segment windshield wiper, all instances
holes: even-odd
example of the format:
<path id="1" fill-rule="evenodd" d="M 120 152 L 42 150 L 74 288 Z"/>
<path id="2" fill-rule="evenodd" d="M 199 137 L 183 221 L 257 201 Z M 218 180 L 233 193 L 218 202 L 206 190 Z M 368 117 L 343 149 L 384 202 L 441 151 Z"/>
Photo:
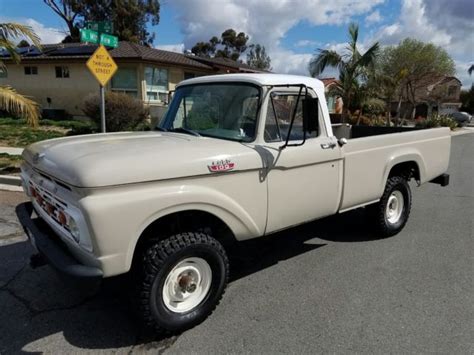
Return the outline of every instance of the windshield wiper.
<path id="1" fill-rule="evenodd" d="M 199 137 L 202 136 L 199 133 L 192 130 L 181 127 L 177 127 L 168 130 L 169 132 L 173 132 L 184 133 Z"/>
<path id="2" fill-rule="evenodd" d="M 168 132 L 168 129 L 157 126 L 155 128 L 156 131 L 167 132 Z"/>

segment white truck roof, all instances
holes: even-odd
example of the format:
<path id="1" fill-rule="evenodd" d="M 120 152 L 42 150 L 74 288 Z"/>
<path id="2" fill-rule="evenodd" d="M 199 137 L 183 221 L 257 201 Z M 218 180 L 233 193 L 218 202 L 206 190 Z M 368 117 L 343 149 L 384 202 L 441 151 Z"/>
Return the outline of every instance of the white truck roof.
<path id="1" fill-rule="evenodd" d="M 241 73 L 243 74 L 225 74 L 205 76 L 189 79 L 181 82 L 178 86 L 193 84 L 215 82 L 246 82 L 262 86 L 289 85 L 303 84 L 314 89 L 317 93 L 319 95 L 324 92 L 324 84 L 319 80 L 311 77 L 294 75 L 280 74 L 260 73 L 247 74 Z"/>

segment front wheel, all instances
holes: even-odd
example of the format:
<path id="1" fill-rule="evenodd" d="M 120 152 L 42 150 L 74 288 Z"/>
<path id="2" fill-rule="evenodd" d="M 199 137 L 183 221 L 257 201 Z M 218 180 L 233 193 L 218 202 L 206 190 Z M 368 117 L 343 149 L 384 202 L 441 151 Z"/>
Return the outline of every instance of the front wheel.
<path id="1" fill-rule="evenodd" d="M 411 191 L 406 178 L 395 176 L 388 179 L 384 192 L 379 202 L 368 207 L 369 212 L 377 231 L 381 236 L 386 237 L 392 236 L 400 232 L 404 227 L 408 220 L 411 208 Z"/>
<path id="2" fill-rule="evenodd" d="M 225 251 L 218 241 L 204 233 L 181 233 L 155 243 L 146 249 L 143 256 L 142 265 L 137 266 L 136 290 L 139 303 L 139 311 L 147 325 L 154 327 L 157 332 L 179 332 L 190 328 L 200 323 L 215 309 L 221 298 L 228 281 L 228 261 Z"/>

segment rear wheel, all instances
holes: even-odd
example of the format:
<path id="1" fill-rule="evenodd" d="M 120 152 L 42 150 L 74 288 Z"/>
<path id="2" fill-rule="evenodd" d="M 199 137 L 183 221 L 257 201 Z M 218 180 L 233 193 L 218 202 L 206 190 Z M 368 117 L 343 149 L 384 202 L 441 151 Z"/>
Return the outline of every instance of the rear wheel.
<path id="1" fill-rule="evenodd" d="M 221 298 L 228 281 L 228 261 L 225 251 L 219 242 L 205 233 L 181 233 L 156 242 L 147 248 L 143 255 L 142 265 L 137 266 L 137 273 L 136 286 L 139 311 L 146 324 L 155 328 L 157 332 L 179 332 L 190 328 L 200 323 L 215 309 Z"/>
<path id="2" fill-rule="evenodd" d="M 394 235 L 400 232 L 404 227 L 408 220 L 411 208 L 411 191 L 407 181 L 404 177 L 395 176 L 388 179 L 384 192 L 379 202 L 368 207 L 370 215 L 378 233 L 385 237 Z"/>

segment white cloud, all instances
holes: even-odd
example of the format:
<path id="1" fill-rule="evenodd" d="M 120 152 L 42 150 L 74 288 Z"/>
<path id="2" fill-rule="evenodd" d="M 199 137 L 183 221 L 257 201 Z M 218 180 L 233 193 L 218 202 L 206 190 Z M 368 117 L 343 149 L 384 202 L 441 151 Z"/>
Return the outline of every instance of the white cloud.
<path id="1" fill-rule="evenodd" d="M 32 27 L 34 31 L 40 38 L 42 43 L 47 44 L 58 43 L 62 41 L 66 35 L 63 30 L 55 28 L 45 26 L 41 23 L 31 18 L 25 20 L 26 24 Z"/>
<path id="2" fill-rule="evenodd" d="M 379 10 L 376 10 L 367 16 L 365 19 L 366 24 L 370 25 L 373 24 L 381 22 L 383 19 L 383 18 L 380 14 Z"/>
<path id="3" fill-rule="evenodd" d="M 403 0 L 399 18 L 395 23 L 382 27 L 375 36 L 375 39 L 384 44 L 398 44 L 403 38 L 412 37 L 427 42 L 431 42 L 439 46 L 447 46 L 451 41 L 451 36 L 445 31 L 430 23 L 427 15 L 426 17 L 425 5 L 422 0 Z"/>
<path id="4" fill-rule="evenodd" d="M 456 60 L 455 62 L 457 77 L 462 83 L 463 85 L 463 89 L 469 89 L 474 83 L 474 75 L 469 75 L 468 70 L 470 66 L 474 64 L 474 62 L 472 61 L 466 61 Z"/>
<path id="5" fill-rule="evenodd" d="M 471 86 L 472 80 L 467 73 L 468 63 L 474 59 L 474 28 L 472 0 L 439 0 L 435 1 L 419 0 L 403 0 L 399 17 L 394 23 L 381 27 L 376 33 L 365 40 L 363 44 L 370 44 L 377 40 L 383 45 L 393 45 L 408 37 L 435 44 L 445 49 L 455 60 L 457 77 L 461 80 L 464 86 Z"/>
<path id="6" fill-rule="evenodd" d="M 321 44 L 320 43 L 320 42 L 312 40 L 307 40 L 307 39 L 305 40 L 301 40 L 297 41 L 294 45 L 296 47 L 314 47 Z"/>
<path id="7" fill-rule="evenodd" d="M 327 24 L 334 25 L 346 24 L 355 16 L 362 15 L 370 12 L 377 5 L 385 0 L 340 0 L 336 1 L 316 0 L 197 0 L 191 1 L 185 0 L 175 0 L 169 4 L 174 7 L 178 14 L 177 18 L 184 36 L 184 41 L 186 48 L 190 48 L 198 41 L 206 40 L 215 35 L 219 35 L 228 28 L 232 28 L 238 31 L 242 31 L 249 35 L 253 43 L 259 43 L 265 46 L 272 60 L 273 72 L 308 74 L 307 66 L 313 53 L 298 54 L 282 48 L 281 40 L 288 31 L 303 20 L 314 26 Z"/>
<path id="8" fill-rule="evenodd" d="M 179 53 L 183 53 L 185 48 L 185 47 L 184 43 L 180 43 L 176 44 L 160 45 L 155 46 L 155 48 L 167 51 Z"/>
<path id="9" fill-rule="evenodd" d="M 41 23 L 31 18 L 9 18 L 0 16 L 0 23 L 14 22 L 24 24 L 30 26 L 33 30 L 40 38 L 43 44 L 49 44 L 58 43 L 62 41 L 66 35 L 64 30 L 58 28 L 48 27 Z M 21 40 L 19 38 L 18 42 Z"/>

